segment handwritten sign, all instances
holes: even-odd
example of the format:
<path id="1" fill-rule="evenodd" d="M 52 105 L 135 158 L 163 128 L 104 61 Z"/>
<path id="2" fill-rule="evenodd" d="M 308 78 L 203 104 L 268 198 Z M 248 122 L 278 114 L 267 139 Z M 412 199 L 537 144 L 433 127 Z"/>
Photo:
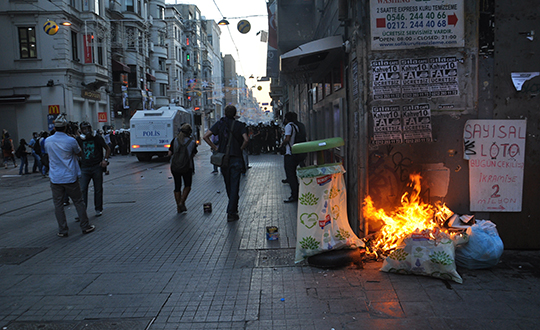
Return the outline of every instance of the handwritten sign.
<path id="1" fill-rule="evenodd" d="M 524 168 L 526 133 L 526 120 L 467 120 L 464 129 L 464 157 L 469 160 L 470 211 L 499 212 L 519 212 L 522 208 L 523 174 Z"/>

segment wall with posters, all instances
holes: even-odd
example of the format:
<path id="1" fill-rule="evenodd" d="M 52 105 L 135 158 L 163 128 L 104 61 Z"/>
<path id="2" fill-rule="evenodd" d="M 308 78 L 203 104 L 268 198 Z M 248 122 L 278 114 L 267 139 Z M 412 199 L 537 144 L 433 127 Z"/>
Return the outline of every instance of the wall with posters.
<path id="1" fill-rule="evenodd" d="M 369 5 L 369 36 L 366 44 L 367 50 L 366 60 L 367 110 L 369 115 L 368 136 L 370 153 L 369 162 L 369 194 L 385 208 L 398 203 L 412 173 L 419 172 L 426 180 L 422 197 L 427 201 L 443 200 L 456 213 L 469 214 L 468 191 L 468 166 L 461 156 L 463 126 L 468 119 L 476 118 L 478 42 L 476 13 L 478 9 L 475 2 L 464 0 L 404 2 L 370 0 Z"/>
<path id="2" fill-rule="evenodd" d="M 378 196 L 380 203 L 393 204 L 401 193 L 405 178 L 412 171 L 437 173 L 433 179 L 444 185 L 443 175 L 449 176 L 447 190 L 433 194 L 433 190 L 425 192 L 426 199 L 442 199 L 457 214 L 475 214 L 477 219 L 489 219 L 496 223 L 499 233 L 507 249 L 540 249 L 540 211 L 538 193 L 540 182 L 540 109 L 540 76 L 535 76 L 535 72 L 540 72 L 540 63 L 531 55 L 540 53 L 540 43 L 532 31 L 540 30 L 540 14 L 529 10 L 538 4 L 533 0 L 503 3 L 491 1 L 453 0 L 444 1 L 436 0 L 416 2 L 371 0 L 368 12 L 370 34 L 366 37 L 364 71 L 360 70 L 359 77 L 366 77 L 367 91 L 366 110 L 369 117 L 369 193 Z M 485 138 L 466 128 L 468 123 L 483 123 L 489 120 L 499 133 L 511 126 L 516 128 L 515 132 Z M 465 153 L 475 151 L 478 158 L 464 159 Z M 516 85 L 512 76 L 530 77 Z M 507 125 L 509 120 L 519 122 L 515 125 Z"/>

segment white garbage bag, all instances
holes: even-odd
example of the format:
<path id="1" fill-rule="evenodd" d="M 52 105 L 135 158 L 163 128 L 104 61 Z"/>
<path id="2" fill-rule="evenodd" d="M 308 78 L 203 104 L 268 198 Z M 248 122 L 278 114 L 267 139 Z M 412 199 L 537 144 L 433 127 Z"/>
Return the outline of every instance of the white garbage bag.
<path id="1" fill-rule="evenodd" d="M 344 170 L 342 164 L 331 164 L 327 165 L 306 167 L 296 170 L 300 181 L 297 220 L 297 238 L 295 262 L 299 262 L 308 257 L 330 250 L 347 248 L 352 249 L 365 246 L 363 242 L 353 232 L 349 224 L 347 214 L 347 200 L 345 184 L 343 176 Z"/>

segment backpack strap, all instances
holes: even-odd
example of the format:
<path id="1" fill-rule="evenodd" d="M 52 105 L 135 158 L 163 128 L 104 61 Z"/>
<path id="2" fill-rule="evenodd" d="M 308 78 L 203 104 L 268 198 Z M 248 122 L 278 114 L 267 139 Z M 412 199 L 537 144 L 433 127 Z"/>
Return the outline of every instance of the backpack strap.
<path id="1" fill-rule="evenodd" d="M 299 131 L 299 128 L 292 122 L 291 121 L 291 126 L 292 126 L 294 133 L 294 137 L 296 141 L 296 137 Z M 292 145 L 290 144 L 290 140 L 289 140 L 288 144 L 292 149 Z"/>

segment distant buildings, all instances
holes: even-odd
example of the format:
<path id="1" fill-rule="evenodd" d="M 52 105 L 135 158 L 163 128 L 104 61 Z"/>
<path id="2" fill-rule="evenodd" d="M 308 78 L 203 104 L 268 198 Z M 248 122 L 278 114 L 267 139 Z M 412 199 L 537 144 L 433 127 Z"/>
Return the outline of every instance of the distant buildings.
<path id="1" fill-rule="evenodd" d="M 0 64 L 0 123 L 11 132 L 14 139 L 31 136 L 32 131 L 51 130 L 53 119 L 60 113 L 67 113 L 70 120 L 75 122 L 88 121 L 96 128 L 108 125 L 118 128 L 128 128 L 130 118 L 136 110 L 157 108 L 173 103 L 202 113 L 208 126 L 222 115 L 225 94 L 222 88 L 229 85 L 224 80 L 222 57 L 220 51 L 220 29 L 214 21 L 204 19 L 196 5 L 169 5 L 163 0 L 58 1 L 37 0 L 29 2 L 0 1 L 0 27 L 4 33 L 0 35 L 0 44 L 5 46 Z M 58 28 L 56 33 L 50 28 L 55 22 Z M 49 30 L 45 31 L 44 26 L 47 21 L 53 21 L 48 26 Z M 239 104 L 241 96 L 237 95 L 235 104 Z M 231 56 L 229 63 L 235 62 Z"/>

